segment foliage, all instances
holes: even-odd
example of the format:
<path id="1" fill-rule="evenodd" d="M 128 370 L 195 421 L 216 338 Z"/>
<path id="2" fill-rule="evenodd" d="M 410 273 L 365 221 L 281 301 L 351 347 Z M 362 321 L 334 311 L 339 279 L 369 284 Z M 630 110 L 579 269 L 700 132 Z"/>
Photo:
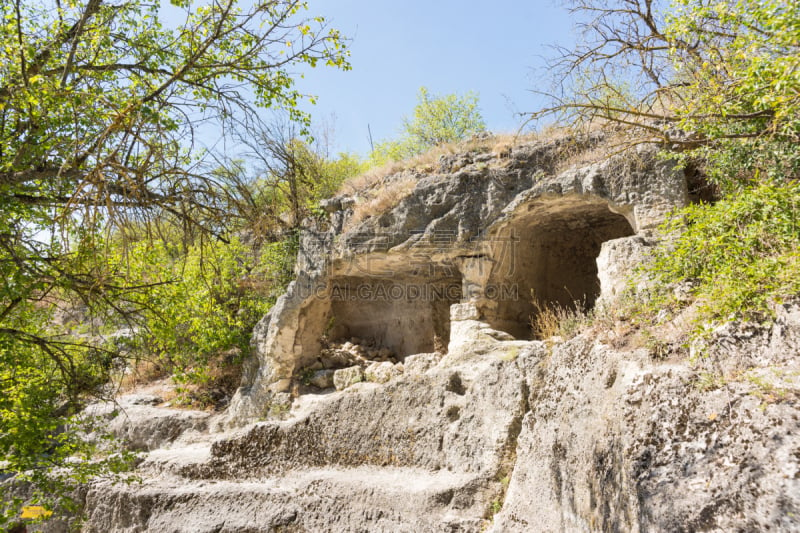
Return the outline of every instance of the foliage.
<path id="1" fill-rule="evenodd" d="M 335 195 L 343 183 L 348 179 L 363 173 L 368 169 L 368 164 L 356 154 L 345 152 L 341 152 L 333 159 L 323 159 L 320 161 L 321 167 L 319 174 L 319 179 L 315 185 L 312 197 L 312 202 L 316 204 L 323 199 L 329 198 Z"/>
<path id="2" fill-rule="evenodd" d="M 297 232 L 289 233 L 283 240 L 262 245 L 258 262 L 258 268 L 262 269 L 261 276 L 269 284 L 270 290 L 268 294 L 273 304 L 275 298 L 284 292 L 289 283 L 295 278 L 294 268 L 299 247 L 299 236 Z"/>
<path id="3" fill-rule="evenodd" d="M 241 330 L 264 305 L 235 291 L 244 261 L 240 244 L 201 246 L 199 236 L 211 234 L 223 239 L 240 219 L 237 174 L 212 172 L 208 155 L 194 144 L 199 126 L 211 123 L 227 133 L 229 126 L 254 120 L 259 108 L 280 107 L 305 126 L 309 118 L 297 108 L 304 96 L 295 88 L 291 73 L 301 65 L 349 68 L 344 39 L 321 18 L 307 15 L 305 2 L 294 0 L 255 0 L 239 7 L 237 0 L 213 0 L 199 5 L 189 0 L 172 0 L 185 16 L 183 23 L 170 28 L 160 23 L 158 2 L 93 0 L 14 0 L 0 3 L 0 273 L 5 281 L 0 292 L 0 459 L 9 473 L 36 472 L 40 482 L 55 472 L 81 478 L 103 463 L 76 461 L 67 469 L 57 470 L 70 456 L 86 458 L 91 450 L 81 445 L 77 426 L 66 424 L 89 396 L 96 396 L 119 361 L 119 345 L 104 343 L 98 323 L 139 326 L 156 310 L 163 322 L 149 321 L 150 328 L 163 326 L 157 344 L 163 350 L 175 348 L 191 333 L 190 345 L 204 354 L 240 342 Z M 82 326 L 55 321 L 55 307 L 83 310 Z M 166 245 L 147 244 L 166 230 Z M 116 244 L 139 243 L 126 252 Z M 194 311 L 208 311 L 203 317 L 188 317 Z M 177 354 L 189 353 L 183 344 Z M 162 262 L 144 265 L 144 259 Z"/>
<path id="4" fill-rule="evenodd" d="M 672 45 L 671 55 L 674 65 L 675 77 L 683 82 L 671 110 L 678 120 L 678 126 L 701 140 L 701 149 L 693 155 L 705 161 L 708 174 L 711 179 L 728 189 L 745 186 L 753 181 L 790 179 L 800 177 L 800 10 L 798 0 L 734 0 L 710 2 L 691 0 L 674 0 L 672 11 L 667 14 L 667 37 L 671 43 L 698 43 L 692 47 Z"/>
<path id="5" fill-rule="evenodd" d="M 320 200 L 333 196 L 343 181 L 366 170 L 366 164 L 356 155 L 342 152 L 335 157 L 329 157 L 327 143 L 303 136 L 296 123 L 288 117 L 275 119 L 271 124 L 259 124 L 239 134 L 239 141 L 246 149 L 245 156 L 254 163 L 254 176 L 243 181 L 249 184 L 242 197 L 246 200 L 245 216 L 247 225 L 260 237 L 272 231 L 296 230 L 304 218 L 310 215 Z M 236 169 L 236 161 L 228 166 L 244 174 L 246 169 Z"/>
<path id="6" fill-rule="evenodd" d="M 475 93 L 469 92 L 463 96 L 451 94 L 441 96 L 430 94 L 427 88 L 421 87 L 418 94 L 418 101 L 411 118 L 405 117 L 403 121 L 403 128 L 400 139 L 380 142 L 375 147 L 371 156 L 373 167 L 392 161 L 399 161 L 422 153 L 438 145 L 465 140 L 471 135 L 485 130 L 485 124 L 478 108 L 478 97 Z"/>
<path id="7" fill-rule="evenodd" d="M 799 1 L 761 0 L 615 0 L 611 2 L 573 0 L 573 11 L 582 22 L 586 43 L 573 50 L 564 50 L 551 67 L 560 73 L 557 85 L 564 90 L 552 94 L 553 106 L 531 115 L 535 118 L 556 114 L 569 123 L 591 124 L 596 127 L 626 127 L 632 134 L 628 142 L 656 142 L 683 152 L 683 158 L 703 163 L 707 176 L 727 191 L 764 179 L 787 179 L 799 176 L 800 158 L 797 147 L 800 136 L 800 10 Z"/>
<path id="8" fill-rule="evenodd" d="M 783 185 L 765 184 L 721 200 L 713 205 L 695 205 L 683 210 L 663 226 L 663 231 L 675 238 L 662 245 L 653 264 L 646 267 L 661 289 L 654 304 L 661 305 L 670 299 L 669 287 L 688 278 L 695 281 L 695 295 L 702 304 L 703 319 L 719 319 L 740 318 L 759 319 L 770 314 L 770 303 L 800 293 L 800 184 L 793 182 Z"/>
<path id="9" fill-rule="evenodd" d="M 419 152 L 415 151 L 413 145 L 405 138 L 394 140 L 387 140 L 381 141 L 375 144 L 370 155 L 370 167 L 379 167 L 392 162 L 401 161 L 412 157 Z"/>
<path id="10" fill-rule="evenodd" d="M 257 1 L 244 11 L 232 0 L 224 0 L 187 10 L 184 25 L 168 30 L 158 20 L 158 4 L 129 1 L 117 5 L 98 0 L 42 5 L 18 1 L 3 4 L 0 98 L 0 175 L 5 197 L 17 204 L 63 208 L 96 207 L 125 212 L 133 210 L 152 212 L 155 205 L 203 224 L 203 217 L 219 216 L 219 206 L 213 202 L 216 184 L 194 166 L 197 154 L 187 150 L 198 121 L 225 120 L 235 112 L 241 122 L 258 107 L 281 106 L 301 122 L 308 119 L 295 107 L 302 95 L 295 89 L 287 67 L 322 62 L 347 68 L 341 37 L 319 18 L 302 18 L 305 3 L 291 0 Z M 243 98 L 242 85 L 253 89 L 253 100 Z"/>
<path id="11" fill-rule="evenodd" d="M 474 93 L 470 92 L 460 97 L 454 94 L 450 94 L 442 96 L 431 95 L 426 88 L 422 87 L 419 91 L 417 105 L 414 110 L 413 118 L 404 118 L 404 129 L 415 145 L 422 150 L 446 143 L 454 142 L 466 139 L 470 134 L 477 133 L 485 130 L 485 124 L 478 110 L 478 96 Z"/>
<path id="12" fill-rule="evenodd" d="M 234 236 L 226 243 L 219 241 L 190 245 L 186 251 L 177 243 L 142 241 L 131 247 L 126 258 L 129 279 L 139 279 L 148 288 L 141 293 L 142 327 L 136 340 L 138 353 L 164 360 L 170 368 L 191 382 L 202 382 L 208 378 L 205 372 L 210 358 L 227 351 L 247 352 L 250 332 L 255 324 L 266 312 L 271 304 L 260 268 L 268 268 L 271 264 L 258 263 L 258 257 Z"/>
<path id="13" fill-rule="evenodd" d="M 108 442 L 104 429 L 88 416 L 72 415 L 75 390 L 97 389 L 108 376 L 110 358 L 87 345 L 77 344 L 64 347 L 65 352 L 56 357 L 7 335 L 0 342 L 0 460 L 2 474 L 17 473 L 14 482 L 5 481 L 0 487 L 0 530 L 17 519 L 22 503 L 43 505 L 47 510 L 69 510 L 72 504 L 68 495 L 78 484 L 99 476 L 120 476 L 130 468 L 134 457 L 126 451 L 97 456 L 94 443 L 85 442 L 83 435 L 91 432 Z M 23 502 L 17 488 L 30 483 L 27 500 Z M 74 466 L 68 470 L 59 467 L 68 462 Z M 28 313 L 25 318 L 35 320 L 40 318 Z"/>

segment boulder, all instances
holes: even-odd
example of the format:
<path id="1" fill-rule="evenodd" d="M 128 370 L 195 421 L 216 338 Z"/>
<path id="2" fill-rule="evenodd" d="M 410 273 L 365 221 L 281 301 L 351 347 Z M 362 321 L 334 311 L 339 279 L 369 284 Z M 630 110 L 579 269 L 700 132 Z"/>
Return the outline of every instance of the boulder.
<path id="1" fill-rule="evenodd" d="M 367 381 L 378 383 L 385 383 L 398 376 L 403 374 L 402 366 L 393 364 L 390 362 L 386 361 L 384 362 L 375 362 L 368 366 L 365 371 L 365 376 Z"/>
<path id="2" fill-rule="evenodd" d="M 359 366 L 353 366 L 347 368 L 335 370 L 333 377 L 334 386 L 338 390 L 342 390 L 363 381 L 365 377 L 363 368 Z"/>

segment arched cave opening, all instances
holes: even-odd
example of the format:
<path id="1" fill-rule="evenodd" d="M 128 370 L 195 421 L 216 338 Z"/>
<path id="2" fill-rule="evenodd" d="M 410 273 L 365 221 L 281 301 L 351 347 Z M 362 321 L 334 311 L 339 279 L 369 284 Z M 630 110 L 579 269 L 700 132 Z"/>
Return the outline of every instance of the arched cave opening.
<path id="1" fill-rule="evenodd" d="M 408 355 L 431 352 L 444 349 L 449 341 L 450 331 L 450 306 L 460 301 L 462 296 L 461 275 L 455 268 L 431 266 L 431 271 L 425 275 L 396 273 L 380 277 L 351 275 L 332 279 L 330 287 L 330 319 L 325 335 L 330 341 L 340 341 L 356 338 L 361 342 L 377 348 L 386 348 L 400 361 Z"/>
<path id="2" fill-rule="evenodd" d="M 486 318 L 492 327 L 506 332 L 520 339 L 532 338 L 531 319 L 537 311 L 533 303 L 534 296 L 542 306 L 558 305 L 574 309 L 577 303 L 588 309 L 592 308 L 600 293 L 600 287 L 596 260 L 603 242 L 632 235 L 634 230 L 626 218 L 611 211 L 606 202 L 562 199 L 557 201 L 534 203 L 509 226 L 507 236 L 498 239 L 490 285 L 495 294 L 501 295 L 493 304 L 494 311 Z"/>

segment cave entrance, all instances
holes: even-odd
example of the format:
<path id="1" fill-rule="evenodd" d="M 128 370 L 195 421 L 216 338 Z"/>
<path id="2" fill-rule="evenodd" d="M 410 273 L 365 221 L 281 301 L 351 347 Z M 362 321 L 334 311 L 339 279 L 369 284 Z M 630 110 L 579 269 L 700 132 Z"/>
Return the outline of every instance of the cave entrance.
<path id="1" fill-rule="evenodd" d="M 433 352 L 447 346 L 450 334 L 450 305 L 460 302 L 462 295 L 460 272 L 444 269 L 444 273 L 428 276 L 408 276 L 400 274 L 390 277 L 352 276 L 340 277 L 332 280 L 330 291 L 330 325 L 326 335 L 331 340 L 345 340 L 355 337 L 378 348 L 387 348 L 399 359 L 412 354 Z"/>
<path id="2" fill-rule="evenodd" d="M 492 326 L 521 339 L 531 339 L 531 317 L 537 312 L 532 300 L 534 296 L 544 306 L 559 305 L 575 309 L 576 302 L 588 309 L 592 308 L 600 292 L 596 259 L 599 255 L 602 243 L 609 240 L 634 235 L 633 228 L 625 217 L 612 212 L 604 201 L 594 201 L 562 200 L 530 204 L 527 211 L 510 224 L 504 239 L 503 253 L 497 254 L 490 283 L 495 287 L 514 287 L 513 291 L 498 291 L 515 296 L 498 299 L 493 313 L 487 318 Z"/>

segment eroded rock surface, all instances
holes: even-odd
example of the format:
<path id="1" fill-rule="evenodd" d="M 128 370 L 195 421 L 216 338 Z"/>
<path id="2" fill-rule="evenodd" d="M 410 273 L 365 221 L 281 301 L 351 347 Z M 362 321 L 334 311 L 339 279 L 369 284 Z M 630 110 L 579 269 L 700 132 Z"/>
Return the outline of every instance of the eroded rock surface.
<path id="1" fill-rule="evenodd" d="M 773 327 L 757 327 L 763 347 L 713 344 L 718 357 L 735 359 L 742 350 L 751 357 L 771 360 L 767 365 L 748 366 L 753 376 L 772 375 L 771 382 L 731 376 L 710 384 L 703 368 L 683 361 L 656 363 L 646 348 L 621 353 L 599 343 L 587 335 L 555 347 L 551 356 L 528 367 L 531 410 L 526 414 L 517 449 L 517 459 L 503 509 L 495 518 L 493 531 L 797 531 L 800 527 L 800 375 L 795 341 L 800 330 L 784 317 Z M 733 328 L 746 336 L 753 326 Z"/>
<path id="2" fill-rule="evenodd" d="M 139 468 L 145 478 L 143 484 L 124 487 L 97 486 L 86 496 L 87 531 L 271 531 L 280 526 L 302 531 L 381 531 L 481 531 L 491 503 L 501 491 L 499 479 L 510 463 L 529 393 L 518 361 L 484 357 L 452 366 L 436 367 L 424 374 L 398 377 L 387 384 L 361 383 L 318 399 L 308 412 L 300 406 L 285 420 L 258 423 L 216 440 L 205 448 L 191 447 L 182 455 L 179 448 L 152 454 Z"/>
<path id="3" fill-rule="evenodd" d="M 390 175 L 385 181 L 416 179 L 415 189 L 389 210 L 353 223 L 354 196 L 326 201 L 329 222 L 303 233 L 295 280 L 253 333 L 254 358 L 246 365 L 243 383 L 223 421 L 173 413 L 175 437 L 156 414 L 132 430 L 131 445 L 145 451 L 137 471 L 143 483 L 129 486 L 91 485 L 85 495 L 86 531 L 258 532 L 263 531 L 520 531 L 800 531 L 800 305 L 783 304 L 773 325 L 730 323 L 717 327 L 708 341 L 691 346 L 691 358 L 605 331 L 603 318 L 572 340 L 530 338 L 531 293 L 545 303 L 572 305 L 575 299 L 610 310 L 627 285 L 630 272 L 653 246 L 651 231 L 670 210 L 688 202 L 684 175 L 647 148 L 598 163 L 558 171 L 560 140 L 443 157 L 437 172 Z M 663 326 L 676 346 L 685 334 L 685 315 Z"/>
<path id="4" fill-rule="evenodd" d="M 350 531 L 793 531 L 800 526 L 800 413 L 798 407 L 800 367 L 793 358 L 782 356 L 800 337 L 800 329 L 788 311 L 774 326 L 759 329 L 760 349 L 754 356 L 771 362 L 758 370 L 781 378 L 770 385 L 746 379 L 708 385 L 702 368 L 682 360 L 655 360 L 647 348 L 615 348 L 598 341 L 599 331 L 589 331 L 567 342 L 513 341 L 483 338 L 483 354 L 446 356 L 421 373 L 405 374 L 385 384 L 359 383 L 342 391 L 297 399 L 286 419 L 260 422 L 202 443 L 151 452 L 140 468 L 142 485 L 93 487 L 86 496 L 87 531 Z M 471 330 L 477 338 L 492 330 L 487 327 Z"/>
<path id="5" fill-rule="evenodd" d="M 164 401 L 157 396 L 135 394 L 122 396 L 117 402 L 108 402 L 92 405 L 86 410 L 86 414 L 96 418 L 96 424 L 101 424 L 104 430 L 108 431 L 130 449 L 138 451 L 149 451 L 168 446 L 180 437 L 192 433 L 204 433 L 209 429 L 209 421 L 212 415 L 208 412 L 164 407 L 158 407 Z"/>
<path id="6" fill-rule="evenodd" d="M 560 170 L 558 164 L 566 146 L 595 146 L 601 139 L 597 136 L 524 143 L 500 152 L 470 152 L 442 159 L 437 172 L 403 171 L 376 184 L 377 194 L 396 180 L 413 180 L 413 190 L 387 210 L 354 222 L 354 208 L 359 195 L 328 201 L 329 222 L 309 229 L 302 234 L 295 280 L 255 331 L 252 344 L 254 356 L 229 410 L 232 425 L 263 416 L 272 394 L 289 390 L 296 374 L 316 361 L 325 341 L 358 337 L 393 352 L 399 361 L 409 355 L 444 351 L 451 339 L 450 306 L 466 302 L 474 304 L 478 319 L 519 339 L 530 335 L 529 319 L 535 312 L 532 295 L 545 303 L 571 305 L 578 300 L 590 308 L 600 295 L 597 259 L 605 242 L 625 238 L 640 239 L 662 221 L 666 213 L 689 202 L 685 176 L 674 164 L 657 157 L 655 148 L 644 147 L 597 163 Z M 609 269 L 602 281 L 618 289 L 626 273 Z"/>

